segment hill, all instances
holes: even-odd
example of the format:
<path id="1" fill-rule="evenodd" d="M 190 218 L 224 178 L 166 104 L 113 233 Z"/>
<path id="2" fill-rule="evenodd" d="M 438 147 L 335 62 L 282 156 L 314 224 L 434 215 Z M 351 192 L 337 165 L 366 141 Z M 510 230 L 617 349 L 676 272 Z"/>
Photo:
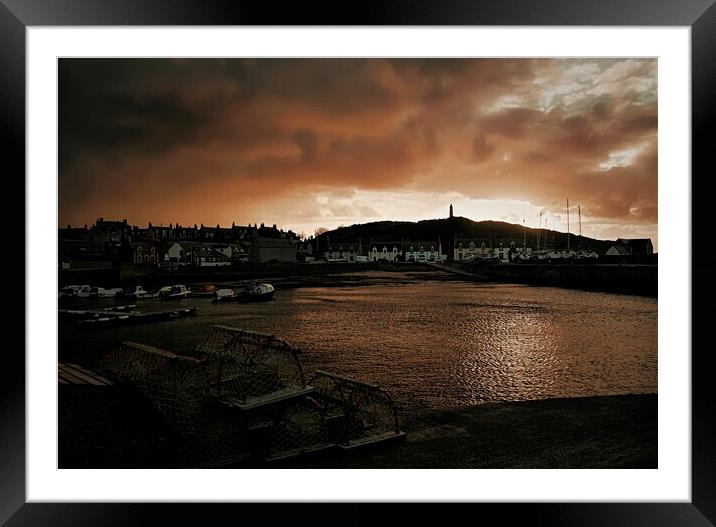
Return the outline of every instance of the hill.
<path id="1" fill-rule="evenodd" d="M 386 242 L 433 241 L 441 240 L 443 251 L 451 251 L 455 240 L 466 239 L 473 240 L 477 243 L 483 243 L 488 247 L 509 246 L 512 242 L 520 248 L 525 240 L 528 247 L 536 248 L 539 235 L 540 248 L 546 248 L 567 249 L 567 234 L 553 230 L 525 228 L 521 225 L 498 221 L 474 221 L 464 217 L 453 217 L 440 219 L 422 220 L 417 222 L 395 221 L 381 221 L 342 227 L 322 234 L 317 238 L 318 247 L 324 251 L 328 244 L 355 243 L 360 239 L 363 244 Z M 571 233 L 569 242 L 571 249 L 580 248 L 596 251 L 602 255 L 615 241 L 599 240 Z"/>

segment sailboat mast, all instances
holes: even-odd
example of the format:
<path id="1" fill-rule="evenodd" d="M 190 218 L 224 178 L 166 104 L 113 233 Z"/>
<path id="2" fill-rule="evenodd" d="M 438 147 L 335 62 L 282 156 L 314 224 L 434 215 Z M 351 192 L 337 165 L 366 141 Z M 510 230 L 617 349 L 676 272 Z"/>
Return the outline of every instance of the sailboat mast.
<path id="1" fill-rule="evenodd" d="M 537 234 L 537 251 L 539 251 L 540 247 L 540 236 L 542 225 L 541 221 L 542 217 L 542 212 L 540 212 L 539 219 L 539 224 Z"/>
<path id="2" fill-rule="evenodd" d="M 579 246 L 581 249 L 582 239 L 581 220 L 581 205 L 578 205 L 578 209 L 579 227 Z"/>
<path id="3" fill-rule="evenodd" d="M 523 255 L 526 251 L 526 217 L 527 216 L 523 215 Z"/>
<path id="4" fill-rule="evenodd" d="M 570 240 L 569 221 L 569 201 L 567 197 L 567 248 L 569 251 L 570 247 Z"/>
<path id="5" fill-rule="evenodd" d="M 548 232 L 545 235 L 545 249 L 547 249 L 548 245 L 547 236 Z M 547 225 L 547 222 L 548 218 L 545 218 L 545 230 L 548 231 Z"/>

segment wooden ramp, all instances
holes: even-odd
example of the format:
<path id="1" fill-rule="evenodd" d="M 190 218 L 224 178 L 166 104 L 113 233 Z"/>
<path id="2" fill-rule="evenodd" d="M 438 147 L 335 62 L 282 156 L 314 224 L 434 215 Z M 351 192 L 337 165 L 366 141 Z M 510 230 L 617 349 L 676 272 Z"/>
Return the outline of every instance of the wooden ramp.
<path id="1" fill-rule="evenodd" d="M 75 364 L 62 363 L 58 363 L 58 383 L 66 385 L 81 385 L 104 386 L 112 386 L 114 383 L 106 378 L 92 371 Z"/>
<path id="2" fill-rule="evenodd" d="M 259 396 L 250 396 L 245 399 L 241 399 L 233 397 L 222 397 L 218 399 L 221 404 L 244 411 L 254 410 L 288 401 L 292 399 L 301 398 L 314 392 L 315 390 L 309 386 L 299 389 L 291 388 L 277 391 L 267 394 Z"/>

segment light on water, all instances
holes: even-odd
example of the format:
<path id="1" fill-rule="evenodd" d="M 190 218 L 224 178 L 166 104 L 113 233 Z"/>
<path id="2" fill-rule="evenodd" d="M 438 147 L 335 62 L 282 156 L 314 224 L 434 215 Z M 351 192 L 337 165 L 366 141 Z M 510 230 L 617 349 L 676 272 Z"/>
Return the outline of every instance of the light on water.
<path id="1" fill-rule="evenodd" d="M 208 299 L 196 298 L 180 301 L 180 306 L 198 305 L 200 316 L 167 322 L 80 332 L 71 323 L 60 328 L 60 359 L 89 365 L 125 340 L 141 342 L 189 354 L 199 340 L 214 324 L 225 324 L 275 334 L 302 350 L 301 361 L 309 379 L 312 371 L 322 369 L 378 384 L 389 392 L 403 409 L 454 406 L 494 401 L 657 392 L 657 300 L 651 298 L 538 287 L 460 282 L 424 282 L 351 287 L 279 289 L 273 302 L 212 304 Z M 139 309 L 154 310 L 159 302 L 144 301 Z"/>

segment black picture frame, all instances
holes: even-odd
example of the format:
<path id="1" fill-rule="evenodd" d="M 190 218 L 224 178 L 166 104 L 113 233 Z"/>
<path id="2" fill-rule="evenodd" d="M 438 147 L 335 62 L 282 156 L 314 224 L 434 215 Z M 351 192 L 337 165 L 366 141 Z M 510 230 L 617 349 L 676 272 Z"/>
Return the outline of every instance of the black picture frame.
<path id="1" fill-rule="evenodd" d="M 25 31 L 27 26 L 118 25 L 468 25 L 687 26 L 691 28 L 692 77 L 692 173 L 702 173 L 700 178 L 692 177 L 692 214 L 709 209 L 708 192 L 697 192 L 706 180 L 706 163 L 712 147 L 707 131 L 716 117 L 716 8 L 713 0 L 569 0 L 443 0 L 362 1 L 350 4 L 321 1 L 286 3 L 209 0 L 197 1 L 177 0 L 0 0 L 0 141 L 6 200 L 3 210 L 6 235 L 13 238 L 13 249 L 2 254 L 11 298 L 25 298 L 19 288 L 33 278 L 26 274 L 24 252 L 18 227 L 19 217 L 24 219 L 25 173 Z M 692 374 L 692 500 L 688 503 L 628 503 L 474 504 L 468 514 L 475 520 L 498 517 L 500 524 L 602 526 L 704 526 L 716 524 L 716 421 L 710 402 L 711 371 L 708 365 L 710 347 L 697 345 L 711 314 L 705 302 L 713 298 L 713 268 L 708 249 L 698 246 L 710 243 L 705 231 L 709 224 L 692 219 L 692 235 L 683 235 L 692 267 L 692 283 L 698 284 L 692 294 L 692 349 L 670 351 L 691 354 Z M 153 522 L 158 512 L 163 524 L 205 524 L 207 506 L 194 507 L 139 504 L 25 504 L 25 385 L 24 336 L 19 343 L 3 347 L 0 428 L 0 520 L 10 525 L 123 525 Z M 272 524 L 284 518 L 294 524 L 319 522 L 322 517 L 334 524 L 364 523 L 385 515 L 372 504 L 349 504 L 336 515 L 310 511 L 303 505 L 300 513 L 272 505 Z M 24 326 L 25 309 L 17 309 L 6 314 L 6 328 Z M 401 522 L 425 513 L 420 505 L 401 512 Z M 21 210 L 9 207 L 12 200 Z"/>

